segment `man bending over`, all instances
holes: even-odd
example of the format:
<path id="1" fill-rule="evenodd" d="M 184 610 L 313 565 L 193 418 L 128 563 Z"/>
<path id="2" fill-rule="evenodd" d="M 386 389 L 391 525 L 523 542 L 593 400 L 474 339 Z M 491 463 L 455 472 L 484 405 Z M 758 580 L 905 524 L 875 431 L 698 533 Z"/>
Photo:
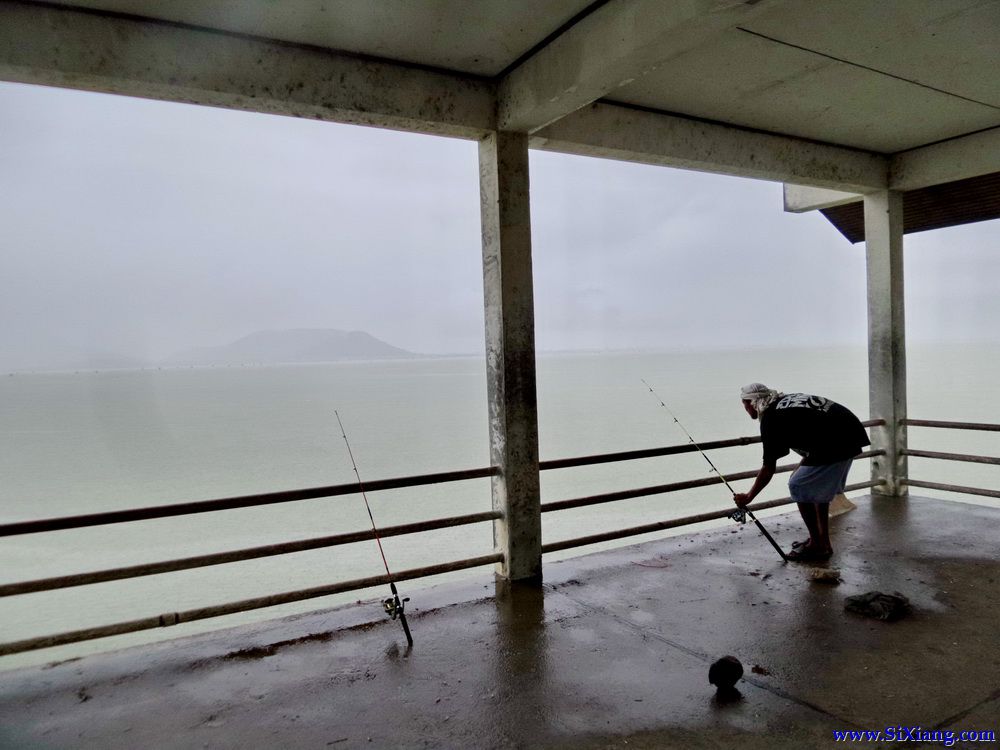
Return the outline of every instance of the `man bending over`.
<path id="1" fill-rule="evenodd" d="M 829 534 L 829 506 L 835 495 L 843 491 L 853 459 L 871 442 L 859 419 L 847 408 L 826 398 L 801 393 L 783 394 L 757 382 L 741 388 L 741 398 L 744 409 L 752 419 L 759 420 L 763 449 L 762 466 L 749 492 L 735 494 L 734 499 L 738 507 L 744 508 L 760 493 L 773 477 L 777 461 L 792 450 L 802 456 L 802 460 L 789 479 L 789 491 L 809 532 L 809 540 L 794 545 L 788 559 L 798 561 L 820 561 L 829 559 L 833 552 Z"/>

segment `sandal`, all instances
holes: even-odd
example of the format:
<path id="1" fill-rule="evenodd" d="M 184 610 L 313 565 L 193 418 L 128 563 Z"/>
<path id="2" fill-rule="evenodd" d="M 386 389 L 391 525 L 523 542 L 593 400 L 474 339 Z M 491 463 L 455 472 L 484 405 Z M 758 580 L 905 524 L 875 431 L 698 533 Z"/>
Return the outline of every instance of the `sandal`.
<path id="1" fill-rule="evenodd" d="M 803 545 L 793 549 L 786 555 L 789 561 L 798 562 L 824 562 L 828 560 L 832 557 L 832 551 L 827 552 L 816 550 L 808 545 Z"/>

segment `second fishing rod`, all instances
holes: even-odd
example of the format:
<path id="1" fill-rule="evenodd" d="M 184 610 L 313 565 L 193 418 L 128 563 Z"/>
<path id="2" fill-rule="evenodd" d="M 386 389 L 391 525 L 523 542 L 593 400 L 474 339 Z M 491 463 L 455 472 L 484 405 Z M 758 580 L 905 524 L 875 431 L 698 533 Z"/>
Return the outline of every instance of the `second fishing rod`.
<path id="1" fill-rule="evenodd" d="M 401 624 L 409 647 L 413 647 L 413 640 L 405 614 L 405 606 L 410 598 L 401 598 L 398 592 L 394 578 L 390 570 L 382 544 L 380 535 L 374 519 L 355 459 L 341 419 L 336 409 L 334 413 L 341 430 L 354 472 L 358 481 L 358 487 L 370 520 L 374 538 L 384 565 L 387 580 L 392 596 L 383 600 L 383 607 L 386 613 L 394 620 L 398 618 Z"/>
<path id="2" fill-rule="evenodd" d="M 728 481 L 694 439 L 671 410 L 643 378 L 641 381 L 660 404 L 670 415 L 673 420 L 688 438 L 690 442 L 708 463 L 711 468 L 734 497 L 737 494 Z M 784 562 L 788 562 L 788 558 L 781 548 L 748 507 L 742 507 L 730 514 L 730 518 L 740 523 L 745 523 L 747 516 L 754 523 L 762 534 L 778 553 Z"/>

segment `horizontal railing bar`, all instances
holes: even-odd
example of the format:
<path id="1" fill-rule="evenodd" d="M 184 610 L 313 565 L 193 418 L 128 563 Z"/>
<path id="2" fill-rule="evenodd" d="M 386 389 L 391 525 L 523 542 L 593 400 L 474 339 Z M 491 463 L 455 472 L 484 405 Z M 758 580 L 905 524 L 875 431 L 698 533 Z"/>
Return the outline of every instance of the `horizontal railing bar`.
<path id="1" fill-rule="evenodd" d="M 0 597 L 19 595 L 165 573 L 325 548 L 373 539 L 375 533 L 369 529 L 312 539 L 308 539 L 165 561 L 15 583 L 0 585 Z M 494 520 L 503 517 L 497 510 L 387 527 L 378 530 L 381 538 L 422 532 Z"/>
<path id="2" fill-rule="evenodd" d="M 729 517 L 734 509 L 727 509 L 647 524 L 578 538 L 543 544 L 542 553 L 552 552 L 654 532 Z M 793 504 L 791 497 L 785 497 L 774 500 L 750 505 L 750 509 L 756 511 Z M 881 481 L 868 481 L 845 486 L 845 492 L 880 485 Z"/>
<path id="3" fill-rule="evenodd" d="M 744 446 L 761 442 L 760 436 L 747 436 L 737 438 L 704 442 L 695 445 L 691 443 L 681 444 L 649 449 L 645 449 L 543 461 L 539 461 L 539 470 L 559 469 L 613 462 L 650 458 L 694 452 L 700 447 L 704 451 L 733 447 Z M 875 419 L 862 422 L 865 427 L 885 425 L 885 419 Z"/>
<path id="4" fill-rule="evenodd" d="M 976 495 L 996 498 L 1000 498 L 1000 491 L 978 488 L 908 479 L 900 479 L 901 483 L 909 486 Z"/>
<path id="5" fill-rule="evenodd" d="M 909 449 L 905 449 L 901 451 L 906 456 L 976 463 L 987 464 L 1000 465 L 1000 458 L 996 457 L 949 453 Z"/>
<path id="6" fill-rule="evenodd" d="M 129 621 L 0 644 L 0 656 L 63 645 L 94 639 L 169 626 L 204 619 L 222 616 L 382 585 L 389 583 L 385 574 L 338 583 L 179 612 L 163 614 Z M 493 554 L 398 572 L 394 576 L 395 581 L 411 580 L 496 563 L 503 560 L 503 554 Z"/>
<path id="7" fill-rule="evenodd" d="M 695 452 L 699 449 L 691 443 L 605 454 L 542 461 L 539 462 L 539 470 L 559 469 L 613 462 L 641 459 Z M 760 442 L 761 438 L 757 436 L 713 441 L 699 444 L 703 450 L 709 450 L 747 445 Z"/>
<path id="8" fill-rule="evenodd" d="M 943 428 L 982 431 L 996 431 L 1000 432 L 1000 424 L 982 423 L 970 423 L 932 420 L 926 420 L 906 419 L 902 421 L 909 426 Z"/>
<path id="9" fill-rule="evenodd" d="M 570 509 L 652 495 L 667 493 L 723 483 L 719 477 L 714 475 L 706 478 L 618 491 L 590 496 L 546 503 L 541 504 L 542 513 Z M 734 481 L 757 477 L 758 470 L 750 470 L 726 475 L 727 480 Z M 861 453 L 857 458 L 862 459 L 886 454 L 884 450 L 871 450 Z M 776 467 L 776 473 L 793 472 L 799 464 L 785 464 Z"/>
<path id="10" fill-rule="evenodd" d="M 542 513 L 564 510 L 611 502 L 679 491 L 689 489 L 719 484 L 723 481 L 714 475 L 707 478 L 677 482 L 617 491 L 589 496 L 545 503 L 541 507 Z M 755 477 L 757 470 L 735 473 L 727 475 L 727 480 L 734 481 Z M 795 465 L 777 466 L 776 473 L 794 471 Z"/>
<path id="11" fill-rule="evenodd" d="M 266 493 L 218 499 L 179 503 L 167 505 L 11 523 L 0 525 L 0 537 L 154 519 L 291 502 L 358 493 L 358 483 L 354 483 Z M 365 481 L 365 489 L 369 492 L 490 477 L 498 473 L 496 466 L 477 469 L 463 470 L 369 481 Z"/>

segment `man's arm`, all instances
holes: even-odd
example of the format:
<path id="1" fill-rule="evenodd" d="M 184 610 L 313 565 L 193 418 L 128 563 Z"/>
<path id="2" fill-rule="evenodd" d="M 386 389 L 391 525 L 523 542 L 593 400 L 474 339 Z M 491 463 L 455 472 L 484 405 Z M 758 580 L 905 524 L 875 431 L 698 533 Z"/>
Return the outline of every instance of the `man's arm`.
<path id="1" fill-rule="evenodd" d="M 768 484 L 775 473 L 776 465 L 764 463 L 759 471 L 753 485 L 748 493 L 738 493 L 734 495 L 734 500 L 737 506 L 741 508 L 746 507 Z"/>

